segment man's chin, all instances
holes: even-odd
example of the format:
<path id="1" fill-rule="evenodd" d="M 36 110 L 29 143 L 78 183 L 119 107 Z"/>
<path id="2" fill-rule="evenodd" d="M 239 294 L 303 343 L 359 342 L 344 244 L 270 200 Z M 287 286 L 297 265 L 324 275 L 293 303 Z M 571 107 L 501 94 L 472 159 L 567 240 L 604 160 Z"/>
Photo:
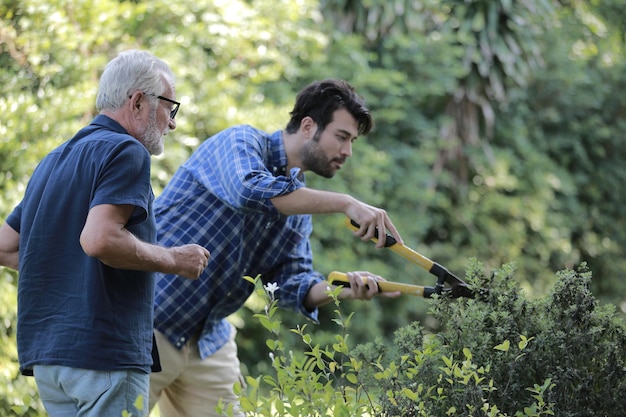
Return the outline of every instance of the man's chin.
<path id="1" fill-rule="evenodd" d="M 335 163 L 333 164 L 329 164 L 323 167 L 323 169 L 315 169 L 315 167 L 311 168 L 311 171 L 315 173 L 315 174 L 324 178 L 330 178 L 334 177 L 334 176 L 341 167 L 341 164 Z M 322 167 L 317 167 L 320 168 Z"/>
<path id="2" fill-rule="evenodd" d="M 150 155 L 154 156 L 158 156 L 162 154 L 164 151 L 164 146 L 160 146 L 158 147 L 154 147 L 150 149 L 149 150 Z"/>

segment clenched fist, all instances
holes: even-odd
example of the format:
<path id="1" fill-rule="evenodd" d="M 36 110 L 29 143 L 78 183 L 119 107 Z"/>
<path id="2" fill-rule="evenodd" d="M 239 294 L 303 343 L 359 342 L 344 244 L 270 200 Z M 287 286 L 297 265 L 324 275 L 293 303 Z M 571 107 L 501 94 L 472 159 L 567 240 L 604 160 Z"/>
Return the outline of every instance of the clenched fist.
<path id="1" fill-rule="evenodd" d="M 171 248 L 171 252 L 173 256 L 175 274 L 191 279 L 197 279 L 207 266 L 210 256 L 210 252 L 205 248 L 196 244 L 188 244 Z"/>

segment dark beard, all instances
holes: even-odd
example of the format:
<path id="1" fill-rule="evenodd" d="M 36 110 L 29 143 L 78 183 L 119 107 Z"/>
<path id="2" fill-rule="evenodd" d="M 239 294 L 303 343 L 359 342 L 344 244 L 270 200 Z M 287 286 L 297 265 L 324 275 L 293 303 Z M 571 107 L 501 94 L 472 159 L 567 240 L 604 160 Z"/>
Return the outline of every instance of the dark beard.
<path id="1" fill-rule="evenodd" d="M 318 175 L 327 178 L 332 178 L 336 172 L 330 164 L 336 160 L 329 160 L 319 145 L 320 134 L 319 130 L 312 139 L 304 145 L 301 151 L 301 159 L 304 167 Z M 344 162 L 338 160 L 335 162 Z"/>

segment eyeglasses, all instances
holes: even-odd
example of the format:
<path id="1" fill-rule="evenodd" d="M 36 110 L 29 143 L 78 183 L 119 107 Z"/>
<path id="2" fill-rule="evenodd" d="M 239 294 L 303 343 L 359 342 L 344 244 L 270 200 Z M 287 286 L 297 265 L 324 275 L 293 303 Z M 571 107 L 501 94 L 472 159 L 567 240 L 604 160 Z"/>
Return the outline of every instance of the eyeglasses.
<path id="1" fill-rule="evenodd" d="M 181 103 L 162 96 L 157 96 L 154 94 L 144 93 L 147 95 L 149 95 L 173 104 L 174 106 L 170 111 L 170 119 L 173 121 L 179 109 Z"/>

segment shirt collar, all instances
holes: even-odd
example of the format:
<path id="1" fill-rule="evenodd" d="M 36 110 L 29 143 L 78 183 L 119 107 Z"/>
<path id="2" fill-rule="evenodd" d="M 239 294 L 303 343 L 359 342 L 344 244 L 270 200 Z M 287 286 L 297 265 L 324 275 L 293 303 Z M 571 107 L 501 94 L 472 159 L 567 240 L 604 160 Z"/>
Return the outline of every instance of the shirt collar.
<path id="1" fill-rule="evenodd" d="M 99 126 L 119 133 L 128 134 L 128 131 L 118 123 L 118 122 L 107 116 L 102 114 L 100 114 L 95 117 L 91 123 L 91 125 Z"/>

